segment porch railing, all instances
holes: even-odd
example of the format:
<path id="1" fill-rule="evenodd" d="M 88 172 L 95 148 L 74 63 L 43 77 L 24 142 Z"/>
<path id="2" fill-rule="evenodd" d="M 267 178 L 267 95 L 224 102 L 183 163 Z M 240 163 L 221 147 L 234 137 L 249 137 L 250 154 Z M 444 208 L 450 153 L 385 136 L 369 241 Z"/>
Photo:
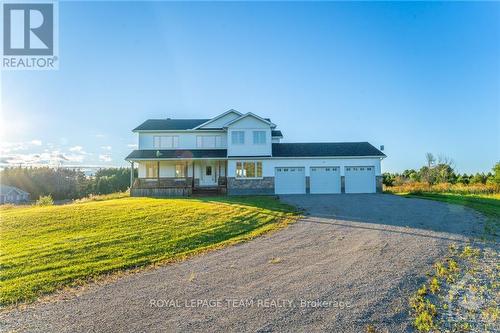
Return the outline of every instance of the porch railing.
<path id="1" fill-rule="evenodd" d="M 192 187 L 192 176 L 187 178 L 138 178 L 134 180 L 133 188 L 141 188 L 145 189 L 160 188 L 181 188 Z"/>
<path id="2" fill-rule="evenodd" d="M 136 178 L 133 184 L 133 188 L 140 189 L 168 188 L 191 188 L 193 183 L 191 176 L 187 178 Z M 218 177 L 217 187 L 227 187 L 227 177 Z M 196 178 L 195 187 L 197 187 L 198 182 Z"/>

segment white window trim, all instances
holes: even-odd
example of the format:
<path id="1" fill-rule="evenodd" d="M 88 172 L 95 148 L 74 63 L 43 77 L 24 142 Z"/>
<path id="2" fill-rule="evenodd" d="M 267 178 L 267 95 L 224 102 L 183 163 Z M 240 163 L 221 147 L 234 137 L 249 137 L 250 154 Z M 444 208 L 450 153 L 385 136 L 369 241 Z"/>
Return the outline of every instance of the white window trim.
<path id="1" fill-rule="evenodd" d="M 186 178 L 186 165 L 182 163 L 175 163 L 174 166 L 174 178 Z M 181 166 L 182 173 L 184 173 L 184 175 L 178 176 L 177 173 L 177 167 L 180 166 Z"/>
<path id="2" fill-rule="evenodd" d="M 233 145 L 244 145 L 245 143 L 245 131 L 243 130 L 235 130 L 231 131 L 231 138 L 230 138 L 232 146 Z M 238 142 L 237 143 L 233 142 L 233 134 L 236 132 L 242 133 L 243 142 L 242 143 Z"/>
<path id="3" fill-rule="evenodd" d="M 264 178 L 263 174 L 264 174 L 263 164 L 262 161 L 258 160 L 260 161 L 244 160 L 246 161 L 236 161 L 235 166 L 236 166 L 235 171 L 235 179 L 238 180 L 251 180 L 262 179 Z M 242 167 L 243 165 L 243 163 L 254 163 L 255 173 L 256 175 L 257 173 L 257 163 L 261 163 L 262 167 L 262 176 L 248 177 L 237 176 L 237 163 L 242 163 Z"/>
<path id="4" fill-rule="evenodd" d="M 154 135 L 153 138 L 153 148 L 156 149 L 173 149 L 178 148 L 179 144 L 179 136 L 175 135 Z M 169 138 L 171 142 L 171 146 L 163 146 L 162 144 L 163 138 Z M 159 142 L 158 146 L 156 143 L 158 137 Z"/>
<path id="5" fill-rule="evenodd" d="M 196 138 L 196 147 L 200 149 L 210 149 L 221 148 L 225 148 L 223 137 L 222 135 L 197 135 Z M 214 144 L 213 146 L 206 146 L 203 144 L 204 138 L 208 138 L 207 137 L 213 138 Z"/>
<path id="6" fill-rule="evenodd" d="M 267 144 L 267 132 L 264 130 L 253 130 L 252 132 L 252 136 L 253 144 L 256 145 L 262 146 Z M 256 136 L 255 138 L 256 133 L 260 133 L 259 132 L 264 134 L 263 139 L 264 137 L 264 142 L 256 143 L 255 140 Z"/>

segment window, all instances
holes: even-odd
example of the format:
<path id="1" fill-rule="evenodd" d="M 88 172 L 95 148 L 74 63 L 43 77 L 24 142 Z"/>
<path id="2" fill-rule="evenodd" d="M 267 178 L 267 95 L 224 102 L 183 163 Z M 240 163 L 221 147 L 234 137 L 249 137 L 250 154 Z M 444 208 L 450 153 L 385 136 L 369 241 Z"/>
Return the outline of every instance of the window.
<path id="1" fill-rule="evenodd" d="M 248 161 L 250 162 L 236 162 L 236 178 L 261 178 L 262 176 L 262 162 Z"/>
<path id="2" fill-rule="evenodd" d="M 245 139 L 244 136 L 245 132 L 243 131 L 232 131 L 231 134 L 231 140 L 232 144 L 244 144 Z"/>
<path id="3" fill-rule="evenodd" d="M 266 132 L 264 131 L 253 131 L 253 144 L 260 144 L 258 145 L 266 144 Z"/>
<path id="4" fill-rule="evenodd" d="M 206 176 L 211 176 L 212 174 L 212 166 L 206 166 Z"/>
<path id="5" fill-rule="evenodd" d="M 222 138 L 221 136 L 197 136 L 197 147 L 200 148 L 216 148 L 223 147 L 223 143 Z"/>
<path id="6" fill-rule="evenodd" d="M 185 171 L 186 169 L 184 164 L 176 164 L 175 167 L 175 177 L 179 178 L 187 176 L 185 174 Z"/>
<path id="7" fill-rule="evenodd" d="M 178 147 L 178 143 L 179 137 L 177 136 L 154 136 L 153 138 L 154 148 L 174 148 Z"/>
<path id="8" fill-rule="evenodd" d="M 145 163 L 146 171 L 146 178 L 157 178 L 158 176 L 158 163 L 156 162 L 147 162 Z"/>

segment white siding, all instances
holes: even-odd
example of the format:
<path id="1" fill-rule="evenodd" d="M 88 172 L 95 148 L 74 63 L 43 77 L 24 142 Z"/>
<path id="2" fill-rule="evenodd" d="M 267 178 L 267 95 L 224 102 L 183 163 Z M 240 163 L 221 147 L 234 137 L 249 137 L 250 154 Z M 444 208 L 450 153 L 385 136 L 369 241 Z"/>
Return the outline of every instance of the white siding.
<path id="1" fill-rule="evenodd" d="M 271 128 L 270 128 L 269 124 L 250 116 L 245 118 L 230 125 L 228 129 L 227 145 L 228 151 L 228 156 L 270 156 L 272 152 Z M 231 134 L 232 131 L 243 131 L 245 134 L 245 141 L 243 145 L 238 144 L 232 145 Z M 253 130 L 258 131 L 266 131 L 266 144 L 253 144 Z"/>
<path id="2" fill-rule="evenodd" d="M 227 148 L 227 134 L 223 131 L 199 131 L 197 132 L 155 132 L 139 133 L 139 149 L 158 149 L 154 147 L 154 136 L 159 136 L 163 135 L 172 136 L 178 136 L 178 147 L 172 149 L 203 149 L 197 146 L 197 136 L 221 136 L 222 141 L 221 146 L 216 148 Z"/>
<path id="3" fill-rule="evenodd" d="M 263 177 L 274 177 L 274 169 L 277 167 L 305 167 L 305 175 L 310 177 L 310 167 L 333 166 L 339 166 L 340 168 L 341 176 L 344 176 L 344 166 L 375 166 L 375 176 L 381 175 L 381 166 L 380 159 L 376 158 L 337 158 L 319 159 L 310 158 L 304 159 L 296 158 L 294 159 L 262 159 L 263 165 Z M 236 160 L 232 159 L 228 161 L 228 177 L 235 177 L 236 171 Z M 241 159 L 244 160 L 257 160 L 255 159 Z"/>

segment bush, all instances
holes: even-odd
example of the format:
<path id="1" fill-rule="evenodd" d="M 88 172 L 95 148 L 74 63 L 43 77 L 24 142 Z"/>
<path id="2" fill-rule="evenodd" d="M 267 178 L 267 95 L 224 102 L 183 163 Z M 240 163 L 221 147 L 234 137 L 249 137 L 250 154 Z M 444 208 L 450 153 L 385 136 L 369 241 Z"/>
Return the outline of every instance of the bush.
<path id="1" fill-rule="evenodd" d="M 123 192 L 117 192 L 109 194 L 98 195 L 94 195 L 92 194 L 84 198 L 80 199 L 74 200 L 75 203 L 82 203 L 92 201 L 102 201 L 106 200 L 119 199 L 123 198 L 130 197 L 130 193 L 127 191 Z"/>
<path id="2" fill-rule="evenodd" d="M 40 196 L 38 200 L 36 201 L 36 205 L 39 206 L 50 206 L 54 204 L 54 203 L 53 199 L 51 195 L 46 195 L 48 196 Z"/>

